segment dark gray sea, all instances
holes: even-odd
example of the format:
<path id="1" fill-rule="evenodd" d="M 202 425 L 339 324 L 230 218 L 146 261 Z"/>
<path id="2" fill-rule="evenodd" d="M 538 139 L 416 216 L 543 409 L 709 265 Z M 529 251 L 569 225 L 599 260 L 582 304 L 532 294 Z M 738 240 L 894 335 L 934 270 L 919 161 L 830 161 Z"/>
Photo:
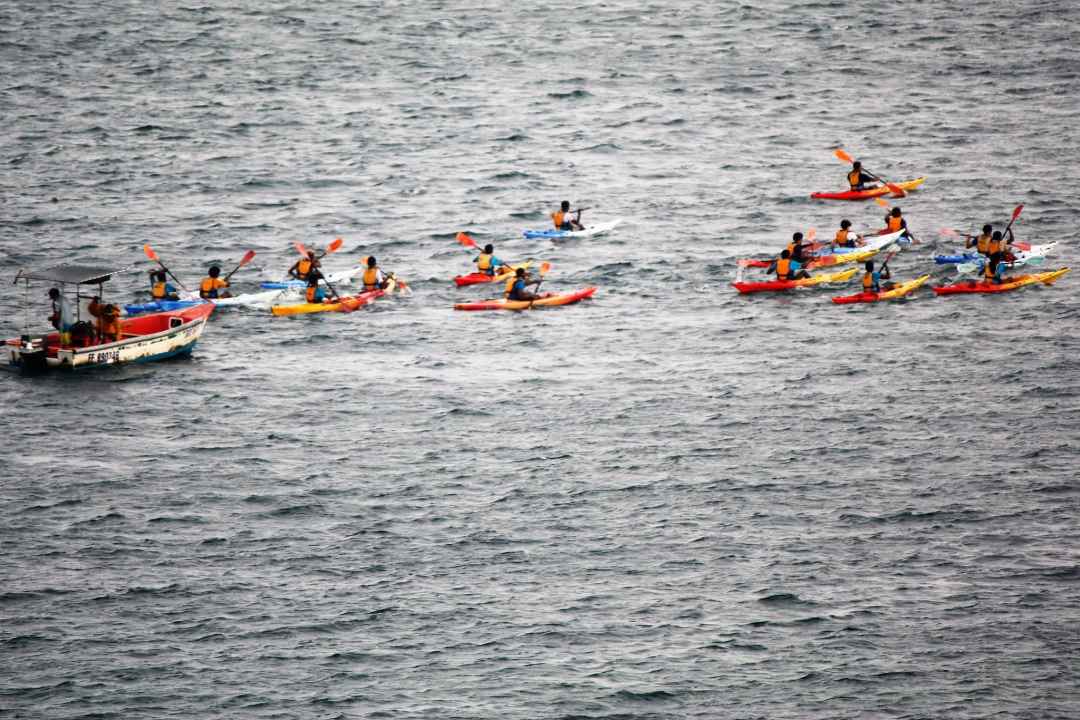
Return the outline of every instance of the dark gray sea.
<path id="1" fill-rule="evenodd" d="M 5 1 L 0 8 L 0 331 L 12 338 L 24 328 L 18 270 L 82 258 L 128 267 L 107 288 L 114 301 L 146 299 L 147 242 L 189 287 L 215 262 L 229 267 L 251 248 L 257 259 L 233 277 L 236 292 L 251 292 L 294 262 L 293 242 L 346 244 L 325 266 L 344 269 L 368 253 L 412 283 L 414 293 L 350 313 L 275 318 L 263 307 L 218 310 L 191 359 L 34 379 L 0 376 L 0 716 L 11 718 L 774 719 L 1080 718 L 1080 310 L 1076 276 L 1002 295 L 935 297 L 926 286 L 906 302 L 839 307 L 827 299 L 855 286 L 742 297 L 731 288 L 737 258 L 775 253 L 797 229 L 831 237 L 843 217 L 866 230 L 881 227 L 881 206 L 810 200 L 811 191 L 842 189 L 847 168 L 832 155 L 841 146 L 888 179 L 929 178 L 899 205 L 919 241 L 889 264 L 898 280 L 930 271 L 939 285 L 954 275 L 931 258 L 960 246 L 938 230 L 1003 226 L 1018 203 L 1017 240 L 1059 243 L 1046 268 L 1075 263 L 1080 175 L 1080 6 L 1066 2 L 513 2 Z M 494 287 L 454 288 L 450 278 L 473 267 L 454 235 L 463 229 L 505 258 L 550 261 L 543 291 L 599 286 L 591 302 L 518 314 L 454 312 L 453 302 L 494 296 Z M 564 199 L 587 208 L 585 223 L 623 219 L 613 234 L 561 242 L 523 239 Z M 31 327 L 45 327 L 45 286 L 31 296 Z"/>

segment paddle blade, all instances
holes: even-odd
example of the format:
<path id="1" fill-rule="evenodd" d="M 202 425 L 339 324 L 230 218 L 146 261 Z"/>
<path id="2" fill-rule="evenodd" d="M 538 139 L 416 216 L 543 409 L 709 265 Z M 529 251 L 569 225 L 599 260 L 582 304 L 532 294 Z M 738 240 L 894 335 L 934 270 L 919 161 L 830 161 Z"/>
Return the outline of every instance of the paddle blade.
<path id="1" fill-rule="evenodd" d="M 1011 221 L 1015 221 L 1021 213 L 1025 205 L 1021 204 L 1013 210 Z"/>
<path id="2" fill-rule="evenodd" d="M 457 242 L 466 247 L 474 248 L 478 246 L 475 240 L 462 231 L 457 233 L 456 238 Z"/>
<path id="3" fill-rule="evenodd" d="M 308 257 L 308 252 L 304 245 L 299 241 L 294 241 L 294 246 L 300 254 L 304 257 Z"/>
<path id="4" fill-rule="evenodd" d="M 816 237 L 816 228 L 810 228 L 807 232 L 804 239 L 806 243 L 813 243 Z"/>
<path id="5" fill-rule="evenodd" d="M 254 250 L 248 250 L 243 257 L 239 263 L 238 267 L 242 267 L 250 262 L 254 258 L 256 254 Z"/>
<path id="6" fill-rule="evenodd" d="M 334 252 L 340 248 L 343 243 L 343 238 L 337 238 L 328 245 L 324 254 L 329 254 Z"/>
<path id="7" fill-rule="evenodd" d="M 890 207 L 889 203 L 880 197 L 876 197 L 874 200 L 877 204 L 884 208 L 889 209 Z"/>
<path id="8" fill-rule="evenodd" d="M 939 231 L 939 235 L 947 237 L 957 237 L 961 235 L 957 230 L 950 228 L 941 228 Z"/>
<path id="9" fill-rule="evenodd" d="M 540 267 L 539 271 L 541 275 L 545 275 L 551 268 L 550 262 L 543 262 Z"/>
<path id="10" fill-rule="evenodd" d="M 886 187 L 889 189 L 892 194 L 892 197 L 898 198 L 902 198 L 906 196 L 906 192 L 900 186 L 893 183 L 886 183 Z"/>
<path id="11" fill-rule="evenodd" d="M 148 244 L 144 244 L 144 252 L 149 259 L 155 262 L 160 262 L 158 256 Z"/>
<path id="12" fill-rule="evenodd" d="M 834 151 L 834 155 L 843 162 L 850 164 L 854 162 L 853 158 L 841 148 L 839 148 Z"/>

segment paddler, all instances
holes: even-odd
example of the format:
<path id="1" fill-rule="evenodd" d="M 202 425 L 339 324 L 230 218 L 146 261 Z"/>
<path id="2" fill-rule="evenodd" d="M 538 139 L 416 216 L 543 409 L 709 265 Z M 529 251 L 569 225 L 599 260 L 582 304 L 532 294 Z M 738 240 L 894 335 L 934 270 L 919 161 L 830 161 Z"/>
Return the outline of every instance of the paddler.
<path id="1" fill-rule="evenodd" d="M 369 256 L 367 259 L 367 267 L 362 275 L 363 291 L 372 291 L 378 289 L 385 289 L 388 284 L 388 279 L 378 266 L 375 256 Z"/>
<path id="2" fill-rule="evenodd" d="M 809 273 L 803 268 L 800 262 L 791 258 L 791 253 L 788 247 L 781 252 L 780 258 L 774 264 L 773 268 L 777 275 L 777 280 L 783 281 L 810 278 Z"/>
<path id="3" fill-rule="evenodd" d="M 916 240 L 907 227 L 906 220 L 902 217 L 902 213 L 900 207 L 893 207 L 889 213 L 885 217 L 886 228 L 884 233 L 893 233 L 903 230 L 905 234 L 901 235 L 912 241 Z"/>
<path id="4" fill-rule="evenodd" d="M 802 264 L 806 262 L 805 254 L 808 250 L 808 244 L 803 243 L 804 235 L 800 232 L 794 232 L 792 239 L 785 248 L 789 254 L 790 259 L 795 262 Z"/>
<path id="5" fill-rule="evenodd" d="M 988 255 L 988 248 L 993 232 L 993 227 L 989 223 L 983 226 L 981 235 L 975 236 L 966 236 L 965 249 L 975 247 L 978 253 Z"/>
<path id="6" fill-rule="evenodd" d="M 871 260 L 865 263 L 865 273 L 862 279 L 862 284 L 863 292 L 868 293 L 877 293 L 881 292 L 882 286 L 882 280 L 887 280 L 891 279 L 891 274 L 886 263 L 880 271 L 875 271 L 875 262 Z M 891 283 L 886 283 L 886 288 L 891 287 Z"/>
<path id="7" fill-rule="evenodd" d="M 1011 250 L 1011 246 L 1014 240 L 1012 229 L 1008 227 L 1007 231 L 1010 236 L 1006 242 L 1001 231 L 994 231 L 987 245 L 987 257 L 991 256 L 996 253 L 1000 254 L 1003 261 L 1007 260 Z"/>
<path id="8" fill-rule="evenodd" d="M 231 294 L 225 289 L 229 287 L 228 281 L 220 277 L 220 266 L 214 265 L 208 269 L 208 276 L 201 281 L 199 293 L 202 299 L 214 299 L 231 297 Z"/>
<path id="9" fill-rule="evenodd" d="M 494 276 L 498 274 L 501 268 L 508 268 L 507 264 L 500 259 L 494 256 L 494 249 L 493 245 L 489 243 L 484 246 L 483 251 L 473 260 L 477 265 L 478 271 L 489 276 Z"/>
<path id="10" fill-rule="evenodd" d="M 70 302 L 62 294 L 59 289 L 54 287 L 48 291 L 48 295 L 51 300 L 53 312 L 49 317 L 50 322 L 59 332 L 59 341 L 62 346 L 71 344 L 71 329 L 75 322 L 75 316 Z"/>
<path id="11" fill-rule="evenodd" d="M 326 288 L 319 283 L 322 274 L 317 270 L 308 274 L 305 295 L 307 303 L 324 303 L 328 301 L 328 294 Z"/>
<path id="12" fill-rule="evenodd" d="M 991 254 L 983 269 L 983 281 L 987 284 L 1002 284 L 1006 279 L 1004 275 L 1008 264 L 1004 260 L 1004 255 L 1001 251 Z"/>
<path id="13" fill-rule="evenodd" d="M 298 280 L 306 281 L 313 270 L 319 269 L 319 262 L 314 249 L 309 249 L 306 256 L 297 261 L 288 271 L 288 275 Z"/>
<path id="14" fill-rule="evenodd" d="M 833 249 L 838 247 L 845 248 L 854 248 L 859 246 L 862 242 L 862 237 L 854 233 L 850 229 L 852 224 L 850 220 L 843 219 L 840 224 L 840 228 L 837 232 L 832 244 Z"/>
<path id="15" fill-rule="evenodd" d="M 878 181 L 872 176 L 864 172 L 862 169 L 861 161 L 855 160 L 852 165 L 852 168 L 847 175 L 847 179 L 851 190 L 856 191 L 871 189 L 878 186 Z"/>
<path id="16" fill-rule="evenodd" d="M 175 301 L 180 299 L 175 287 L 168 283 L 166 273 L 158 270 L 150 271 L 151 293 L 153 299 L 158 301 L 163 300 Z"/>
<path id="17" fill-rule="evenodd" d="M 532 301 L 538 299 L 537 295 L 528 291 L 527 287 L 533 284 L 537 284 L 541 281 L 532 281 L 525 268 L 517 268 L 513 277 L 507 280 L 505 287 L 504 294 L 509 300 L 516 301 Z"/>
<path id="18" fill-rule="evenodd" d="M 561 202 L 559 210 L 551 214 L 554 224 L 556 230 L 573 231 L 579 231 L 585 229 L 580 220 L 582 209 L 571 211 L 570 206 L 570 202 L 565 200 Z M 573 211 L 573 217 L 570 216 Z"/>

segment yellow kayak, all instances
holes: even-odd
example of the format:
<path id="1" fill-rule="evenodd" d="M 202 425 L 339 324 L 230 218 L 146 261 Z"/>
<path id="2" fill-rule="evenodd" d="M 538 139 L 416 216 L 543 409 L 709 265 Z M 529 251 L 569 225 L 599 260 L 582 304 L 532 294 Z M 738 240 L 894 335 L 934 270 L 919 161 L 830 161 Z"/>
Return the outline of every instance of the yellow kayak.
<path id="1" fill-rule="evenodd" d="M 926 274 L 906 282 L 897 284 L 891 289 L 879 292 L 863 292 L 847 296 L 833 297 L 832 302 L 838 304 L 866 303 L 901 298 L 913 292 L 930 280 L 930 275 Z"/>

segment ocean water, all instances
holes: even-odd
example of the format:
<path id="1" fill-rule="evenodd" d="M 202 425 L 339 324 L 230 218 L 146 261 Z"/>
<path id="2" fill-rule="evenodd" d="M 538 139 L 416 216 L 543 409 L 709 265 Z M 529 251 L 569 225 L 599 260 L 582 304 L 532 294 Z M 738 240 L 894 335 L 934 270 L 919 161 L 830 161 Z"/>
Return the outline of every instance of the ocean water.
<path id="1" fill-rule="evenodd" d="M 953 276 L 931 258 L 959 247 L 939 230 L 1004 224 L 1019 203 L 1018 240 L 1059 243 L 1046 267 L 1069 266 L 1076 252 L 1080 8 L 1051 2 L 533 3 L 37 3 L 15 0 L 0 6 L 0 251 L 9 274 L 81 257 L 124 267 L 107 290 L 116 301 L 146 298 L 145 242 L 191 287 L 211 262 L 230 267 L 250 248 L 257 258 L 233 279 L 247 293 L 294 262 L 293 243 L 346 242 L 325 266 L 339 270 L 370 254 L 411 282 L 413 295 L 379 301 L 357 313 L 278 318 L 258 309 L 219 310 L 190 359 L 35 379 L 0 376 L 5 476 L 0 490 L 0 714 L 14 718 L 1078 718 L 1080 347 L 1075 277 L 998 296 L 935 297 L 926 287 L 906 302 L 840 307 L 827 300 L 852 286 L 740 297 L 730 286 L 738 258 L 773 253 L 798 229 L 829 237 L 844 217 L 866 230 L 881 227 L 882 207 L 810 201 L 809 192 L 842 188 L 846 167 L 832 155 L 841 146 L 888 179 L 929 178 L 899 205 L 919 241 L 889 263 L 896 277 Z M 474 257 L 453 240 L 462 229 L 506 258 L 550 261 L 544 291 L 599 286 L 595 299 L 570 307 L 516 314 L 453 312 L 453 302 L 494 296 L 492 287 L 454 288 Z M 562 242 L 521 238 L 564 199 L 587 208 L 585 223 L 622 219 L 612 234 Z M 23 331 L 23 288 L 0 283 L 0 323 L 7 338 Z M 48 311 L 42 286 L 31 297 L 30 324 L 40 328 Z"/>

